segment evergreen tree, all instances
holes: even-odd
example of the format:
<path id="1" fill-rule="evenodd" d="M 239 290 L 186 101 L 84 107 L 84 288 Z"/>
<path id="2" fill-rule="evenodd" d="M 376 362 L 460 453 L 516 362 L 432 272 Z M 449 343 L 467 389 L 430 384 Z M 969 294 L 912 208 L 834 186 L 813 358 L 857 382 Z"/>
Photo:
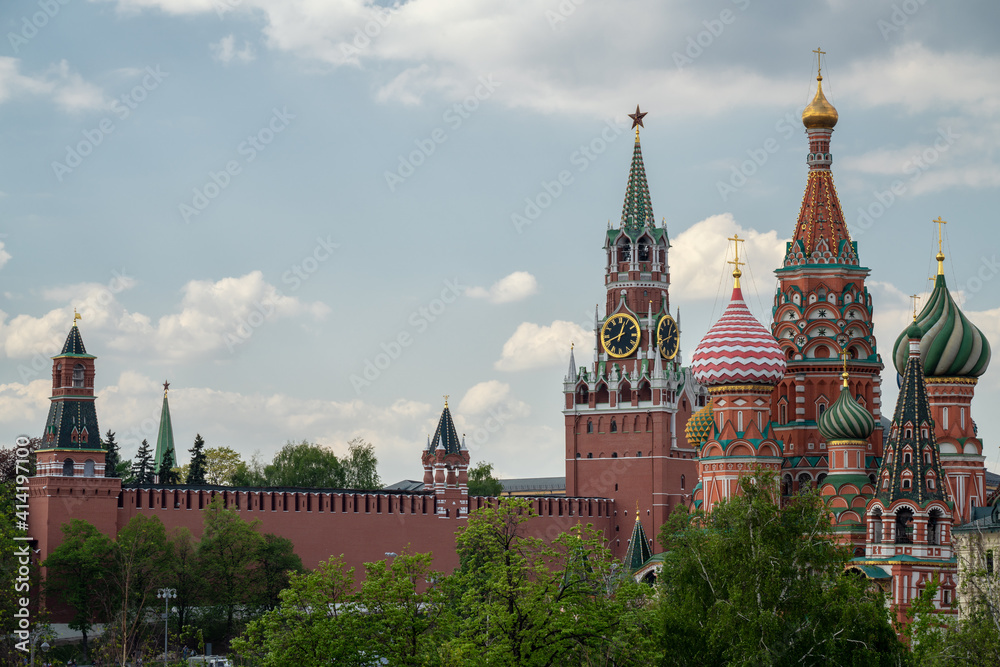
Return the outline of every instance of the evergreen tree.
<path id="1" fill-rule="evenodd" d="M 103 444 L 106 450 L 105 465 L 105 477 L 120 477 L 118 470 L 118 466 L 120 462 L 119 449 L 118 445 L 115 439 L 115 433 L 109 429 L 106 434 L 106 438 Z"/>
<path id="2" fill-rule="evenodd" d="M 206 455 L 204 451 L 204 441 L 201 435 L 197 433 L 193 446 L 189 451 L 191 455 L 191 459 L 188 475 L 185 482 L 187 485 L 202 486 L 206 484 Z"/>
<path id="3" fill-rule="evenodd" d="M 159 484 L 170 485 L 179 484 L 179 475 L 174 469 L 173 451 L 169 448 L 164 454 L 163 459 L 158 474 Z"/>
<path id="4" fill-rule="evenodd" d="M 132 468 L 134 483 L 140 485 L 153 483 L 153 476 L 154 472 L 151 452 L 147 440 L 144 439 L 141 444 L 133 463 Z"/>

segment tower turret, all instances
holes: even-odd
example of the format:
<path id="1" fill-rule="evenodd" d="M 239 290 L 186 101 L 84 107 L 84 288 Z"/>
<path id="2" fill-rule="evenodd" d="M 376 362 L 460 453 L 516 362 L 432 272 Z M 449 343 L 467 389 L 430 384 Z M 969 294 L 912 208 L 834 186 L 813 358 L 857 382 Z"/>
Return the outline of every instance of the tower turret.
<path id="1" fill-rule="evenodd" d="M 174 444 L 172 425 L 168 401 L 169 382 L 165 381 L 163 385 L 164 391 L 155 454 L 155 465 L 154 472 L 158 483 L 164 483 L 159 477 L 159 473 L 162 467 L 164 458 L 169 454 L 169 458 L 174 466 L 178 466 Z"/>
<path id="2" fill-rule="evenodd" d="M 460 440 L 448 405 L 448 397 L 445 396 L 444 407 L 434 434 L 423 451 L 421 457 L 425 473 L 424 478 L 425 489 L 434 491 L 438 497 L 437 514 L 442 518 L 466 518 L 468 514 L 468 470 L 470 459 L 470 454 L 464 443 L 464 439 Z"/>

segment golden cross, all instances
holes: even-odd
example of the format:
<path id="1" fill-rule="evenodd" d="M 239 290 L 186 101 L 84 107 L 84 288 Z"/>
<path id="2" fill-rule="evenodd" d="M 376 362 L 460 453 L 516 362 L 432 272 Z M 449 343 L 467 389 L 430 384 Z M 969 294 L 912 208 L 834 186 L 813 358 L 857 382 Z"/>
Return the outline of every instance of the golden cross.
<path id="1" fill-rule="evenodd" d="M 738 234 L 734 234 L 734 237 L 729 237 L 727 240 L 734 242 L 734 260 L 726 262 L 734 265 L 733 275 L 735 280 L 735 287 L 740 287 L 739 278 L 741 277 L 742 273 L 740 269 L 740 265 L 745 265 L 745 262 L 739 262 L 739 242 L 745 242 L 745 239 L 740 239 Z"/>
<path id="2" fill-rule="evenodd" d="M 76 322 L 81 319 L 82 319 L 82 317 L 77 311 L 75 307 L 74 310 L 73 326 L 76 326 Z"/>
<path id="3" fill-rule="evenodd" d="M 939 254 L 942 250 L 942 235 L 943 225 L 948 223 L 939 216 L 938 215 L 938 219 L 931 221 L 938 225 L 939 229 L 938 228 L 939 234 Z"/>
<path id="4" fill-rule="evenodd" d="M 812 51 L 817 54 L 818 70 L 817 75 L 821 77 L 821 55 L 827 54 L 824 52 L 819 47 Z"/>
<path id="5" fill-rule="evenodd" d="M 917 304 L 918 306 L 919 295 L 915 294 L 914 295 L 910 295 L 910 297 L 913 301 L 913 318 L 916 322 L 917 314 Z"/>
<path id="6" fill-rule="evenodd" d="M 443 396 L 445 400 L 445 408 L 449 407 L 448 406 L 448 400 L 450 395 L 443 395 Z"/>

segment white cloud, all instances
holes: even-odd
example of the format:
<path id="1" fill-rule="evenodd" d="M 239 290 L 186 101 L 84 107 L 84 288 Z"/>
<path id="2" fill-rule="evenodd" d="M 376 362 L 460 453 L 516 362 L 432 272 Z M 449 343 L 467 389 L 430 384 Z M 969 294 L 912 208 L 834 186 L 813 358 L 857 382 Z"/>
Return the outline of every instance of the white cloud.
<path id="1" fill-rule="evenodd" d="M 33 76 L 20 73 L 21 59 L 10 57 L 0 57 L 0 104 L 26 95 L 48 96 L 62 109 L 68 111 L 77 111 L 108 108 L 110 104 L 99 87 L 86 81 L 77 73 L 71 71 L 68 62 L 64 60 L 52 66 L 42 74 Z"/>
<path id="2" fill-rule="evenodd" d="M 234 350 L 259 327 L 278 319 L 305 316 L 320 320 L 328 314 L 330 308 L 321 302 L 307 303 L 281 293 L 276 287 L 265 281 L 260 270 L 242 276 L 225 278 L 217 281 L 193 280 L 184 286 L 179 312 L 162 316 L 156 322 L 148 315 L 129 311 L 119 300 L 119 294 L 136 284 L 132 278 L 118 272 L 107 284 L 84 283 L 45 290 L 42 295 L 46 300 L 67 302 L 66 306 L 55 309 L 39 317 L 19 314 L 7 322 L 7 314 L 0 311 L 0 348 L 8 357 L 21 358 L 36 354 L 50 354 L 60 347 L 72 321 L 74 306 L 84 318 L 81 325 L 89 336 L 93 332 L 107 340 L 107 346 L 113 349 L 142 354 L 160 361 L 192 360 L 225 350 Z"/>
<path id="3" fill-rule="evenodd" d="M 713 298 L 720 294 L 728 299 L 727 286 L 731 286 L 731 266 L 725 263 L 732 255 L 732 243 L 728 240 L 736 233 L 746 241 L 740 247 L 741 261 L 747 261 L 747 266 L 742 267 L 744 278 L 742 282 L 745 290 L 752 290 L 755 282 L 758 290 L 767 290 L 771 286 L 770 273 L 773 267 L 781 266 L 784 258 L 786 239 L 778 239 L 776 231 L 761 232 L 741 227 L 729 212 L 707 218 L 694 224 L 673 240 L 669 258 L 672 284 L 683 286 L 684 299 Z"/>
<path id="4" fill-rule="evenodd" d="M 219 42 L 210 44 L 210 48 L 213 53 L 213 57 L 224 64 L 228 64 L 234 60 L 243 63 L 247 63 L 255 60 L 255 56 L 252 46 L 248 41 L 244 41 L 243 49 L 237 50 L 236 47 L 234 34 L 230 34 L 222 38 Z"/>
<path id="5" fill-rule="evenodd" d="M 0 269 L 11 259 L 11 255 L 5 248 L 5 244 L 0 240 Z"/>
<path id="6" fill-rule="evenodd" d="M 493 364 L 495 369 L 505 371 L 515 371 L 567 363 L 571 343 L 587 341 L 593 337 L 593 333 L 587 331 L 576 323 L 556 320 L 551 325 L 543 326 L 528 322 L 521 323 L 512 336 L 505 342 L 500 359 Z"/>
<path id="7" fill-rule="evenodd" d="M 469 417 L 483 414 L 498 408 L 519 416 L 525 416 L 530 413 L 530 408 L 523 402 L 511 397 L 509 384 L 493 380 L 489 380 L 477 384 L 470 388 L 460 401 L 454 412 L 455 416 Z"/>
<path id="8" fill-rule="evenodd" d="M 499 280 L 488 289 L 478 286 L 467 288 L 465 295 L 474 298 L 484 298 L 493 303 L 507 303 L 521 300 L 537 293 L 537 281 L 532 274 L 522 271 L 517 271 Z"/>

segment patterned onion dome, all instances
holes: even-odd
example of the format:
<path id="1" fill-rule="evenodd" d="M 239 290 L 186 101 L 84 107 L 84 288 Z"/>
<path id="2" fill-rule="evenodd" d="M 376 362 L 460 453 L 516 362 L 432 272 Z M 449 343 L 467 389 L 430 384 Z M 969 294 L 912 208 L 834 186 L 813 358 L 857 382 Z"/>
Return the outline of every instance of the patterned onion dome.
<path id="1" fill-rule="evenodd" d="M 786 366 L 783 353 L 774 338 L 751 313 L 744 302 L 741 290 L 738 284 L 733 291 L 730 303 L 721 317 L 702 339 L 693 354 L 691 369 L 696 380 L 703 385 L 763 384 L 775 385 L 784 377 Z"/>
<path id="2" fill-rule="evenodd" d="M 920 351 L 924 376 L 929 377 L 979 377 L 985 372 L 990 360 L 990 345 L 985 335 L 966 318 L 953 299 L 946 285 L 944 274 L 939 272 L 936 278 L 935 286 L 926 304 L 917 317 L 915 323 L 921 331 Z M 896 340 L 893 349 L 893 361 L 898 372 L 903 375 L 908 355 L 907 331 L 903 331 Z"/>
<path id="3" fill-rule="evenodd" d="M 875 422 L 873 416 L 852 397 L 849 389 L 845 386 L 841 388 L 840 395 L 833 405 L 824 411 L 818 421 L 818 430 L 827 442 L 850 440 L 863 441 L 867 440 L 875 429 Z"/>
<path id="4" fill-rule="evenodd" d="M 689 446 L 696 447 L 702 446 L 709 439 L 714 423 L 714 419 L 713 406 L 710 400 L 706 405 L 694 414 L 688 421 L 685 427 L 685 434 L 687 438 Z"/>

